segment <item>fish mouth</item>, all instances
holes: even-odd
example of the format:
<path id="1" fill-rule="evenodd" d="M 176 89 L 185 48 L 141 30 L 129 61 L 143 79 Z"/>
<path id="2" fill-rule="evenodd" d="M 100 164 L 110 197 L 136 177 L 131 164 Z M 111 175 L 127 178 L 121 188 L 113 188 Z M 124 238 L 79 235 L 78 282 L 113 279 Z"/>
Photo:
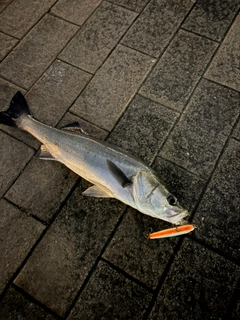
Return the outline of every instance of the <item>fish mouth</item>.
<path id="1" fill-rule="evenodd" d="M 186 222 L 184 219 L 185 217 L 189 216 L 189 212 L 187 210 L 183 210 L 179 212 L 173 211 L 175 210 L 167 209 L 166 210 L 166 220 L 171 223 L 173 224 L 180 225 Z"/>

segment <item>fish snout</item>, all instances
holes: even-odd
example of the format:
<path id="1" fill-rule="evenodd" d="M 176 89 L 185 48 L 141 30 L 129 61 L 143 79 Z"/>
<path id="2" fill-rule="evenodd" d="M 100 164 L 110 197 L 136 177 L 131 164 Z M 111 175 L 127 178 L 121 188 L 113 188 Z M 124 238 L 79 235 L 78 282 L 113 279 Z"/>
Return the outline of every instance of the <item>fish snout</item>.
<path id="1" fill-rule="evenodd" d="M 165 210 L 166 216 L 166 220 L 171 223 L 173 224 L 180 225 L 186 223 L 186 220 L 183 219 L 190 215 L 188 211 L 183 209 L 180 211 L 176 211 L 172 209 L 166 208 L 166 212 Z"/>

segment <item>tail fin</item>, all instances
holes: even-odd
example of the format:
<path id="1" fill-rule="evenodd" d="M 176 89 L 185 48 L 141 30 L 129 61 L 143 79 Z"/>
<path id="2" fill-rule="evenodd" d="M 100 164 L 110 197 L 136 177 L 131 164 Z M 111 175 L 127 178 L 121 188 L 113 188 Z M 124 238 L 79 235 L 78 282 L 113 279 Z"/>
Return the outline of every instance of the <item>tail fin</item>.
<path id="1" fill-rule="evenodd" d="M 11 101 L 10 105 L 7 111 L 0 112 L 0 123 L 11 126 L 18 126 L 18 119 L 24 115 L 29 115 L 30 113 L 27 103 L 24 97 L 20 91 L 18 91 L 13 97 Z"/>

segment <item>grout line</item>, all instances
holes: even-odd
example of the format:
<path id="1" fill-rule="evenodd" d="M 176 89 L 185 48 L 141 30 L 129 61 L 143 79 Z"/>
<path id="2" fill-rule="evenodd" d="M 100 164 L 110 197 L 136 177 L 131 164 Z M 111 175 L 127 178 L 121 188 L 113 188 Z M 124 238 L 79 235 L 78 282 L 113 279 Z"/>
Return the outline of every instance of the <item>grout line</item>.
<path id="1" fill-rule="evenodd" d="M 216 81 L 216 80 L 211 79 L 204 75 L 202 77 L 203 79 L 213 83 L 217 85 L 221 86 L 229 90 L 231 90 L 239 94 L 240 94 L 240 90 L 239 92 L 238 90 L 233 88 L 221 83 Z"/>
<path id="2" fill-rule="evenodd" d="M 146 97 L 140 94 L 139 92 L 142 87 L 149 76 L 155 67 L 162 56 L 170 45 L 175 36 L 183 23 L 192 10 L 194 6 L 194 4 L 193 4 L 189 11 L 179 26 L 173 34 L 168 43 L 157 58 L 150 55 L 145 52 L 140 51 L 124 44 L 120 43 L 128 31 L 133 25 L 137 19 L 137 18 L 133 21 L 131 25 L 119 41 L 119 44 L 141 53 L 153 59 L 155 59 L 155 62 L 149 70 L 143 79 L 132 98 L 130 100 L 128 104 L 124 109 L 118 119 L 115 123 L 113 127 L 110 131 L 109 134 L 106 139 L 107 140 L 126 112 L 133 100 L 136 95 L 137 94 L 146 98 L 147 98 L 152 101 L 159 103 L 160 102 L 149 99 L 149 97 Z M 171 110 L 176 112 L 176 110 L 168 107 Z M 156 153 L 157 155 L 159 151 L 159 148 Z M 153 158 L 152 162 L 153 164 L 153 162 L 155 158 Z M 161 147 L 161 149 L 163 145 L 162 143 Z M 146 6 L 144 9 L 145 10 Z"/>
<path id="3" fill-rule="evenodd" d="M 186 235 L 182 238 L 181 238 L 175 247 L 171 256 L 161 277 L 158 285 L 155 290 L 151 301 L 144 315 L 143 319 L 147 319 L 154 305 L 159 294 L 161 288 L 167 277 L 168 273 L 170 270 L 178 252 L 180 251 L 180 249 L 185 237 L 191 240 L 199 245 L 216 254 L 220 256 L 228 261 L 233 263 L 236 265 L 240 266 L 240 264 L 237 258 L 236 259 L 223 254 L 217 250 L 212 248 L 212 247 L 196 238 L 190 235 Z M 235 291 L 240 286 L 237 285 Z"/>
<path id="4" fill-rule="evenodd" d="M 19 42 L 22 40 L 20 39 L 15 36 L 11 35 L 0 29 L 0 33 L 1 33 L 9 37 L 13 38 L 13 39 L 18 41 Z M 16 46 L 15 44 L 14 48 Z M 7 56 L 9 54 L 8 52 Z M 0 13 L 1 15 L 1 11 Z M 10 51 L 12 51 L 11 49 Z"/>
<path id="5" fill-rule="evenodd" d="M 70 111 L 70 110 L 77 100 L 81 94 L 85 89 L 88 85 L 92 79 L 92 76 L 87 83 L 85 85 L 80 92 L 73 101 L 63 114 L 59 121 L 58 122 L 55 126 L 56 128 L 63 119 L 68 112 L 75 116 L 76 116 L 81 119 L 85 121 L 86 121 L 86 120 L 82 118 Z"/>
<path id="6" fill-rule="evenodd" d="M 21 90 L 21 89 L 27 92 L 27 90 L 20 86 L 13 83 L 11 82 L 13 81 L 8 80 L 1 75 L 0 77 L 0 81 L 3 80 L 1 81 L 5 82 L 3 81 L 8 82 L 9 86 L 11 85 L 12 86 L 16 86 L 17 87 L 16 90 Z M 24 95 L 26 94 L 25 92 Z M 10 104 L 10 101 L 9 102 Z"/>
<path id="7" fill-rule="evenodd" d="M 64 49 L 69 43 L 79 30 L 75 30 L 77 31 L 73 33 L 72 37 L 70 37 L 68 41 L 66 43 L 64 47 L 57 53 L 56 54 L 42 70 L 41 74 L 38 77 L 34 83 L 29 86 L 29 88 L 24 89 L 27 90 L 27 93 L 31 91 L 35 84 L 37 84 L 38 80 L 39 82 L 41 78 L 42 78 L 45 73 L 57 59 L 58 56 Z M 46 15 L 44 17 L 48 14 L 49 16 L 49 13 L 46 13 Z"/>
<path id="8" fill-rule="evenodd" d="M 31 213 L 26 212 L 26 210 L 20 206 L 13 202 L 7 198 L 3 197 L 3 199 L 13 206 L 22 213 L 23 213 L 28 217 L 30 217 L 37 221 L 46 227 L 47 225 L 48 227 L 48 222 L 41 219 L 35 215 L 30 212 Z"/>
<path id="9" fill-rule="evenodd" d="M 230 137 L 230 138 L 237 141 L 238 142 L 240 142 L 240 138 L 233 136 Z"/>
<path id="10" fill-rule="evenodd" d="M 24 34 L 19 38 L 14 37 L 16 36 L 12 36 L 12 35 L 5 32 L 4 32 L 5 34 L 15 38 L 15 39 L 19 40 L 19 42 L 23 40 L 31 31 L 42 19 L 51 9 L 56 3 L 59 0 L 55 0 L 55 1 L 50 7 L 48 10 L 43 12 L 41 16 L 37 19 L 36 20 L 29 28 L 29 29 L 26 30 L 25 34 Z M 7 9 L 7 7 L 11 5 L 13 1 L 1 12 L 1 13 Z"/>
<path id="11" fill-rule="evenodd" d="M 212 61 L 222 42 L 220 42 L 213 53 L 212 57 L 211 58 L 202 73 L 202 76 L 200 77 L 188 99 L 186 102 L 181 114 L 175 123 L 172 127 L 167 136 L 161 147 L 158 151 L 157 154 L 159 155 L 168 138 L 179 122 L 191 99 L 195 91 Z M 171 257 L 167 265 L 163 275 L 155 292 L 147 310 L 144 316 L 144 319 L 148 317 L 157 298 L 157 296 L 161 288 L 169 270 L 175 258 Z M 193 219 L 195 215 L 195 213 L 206 191 L 213 174 L 219 162 L 222 153 L 224 152 L 228 139 L 227 140 L 222 150 L 219 155 L 211 174 L 210 175 L 201 193 L 195 206 L 192 211 L 191 215 L 191 219 Z M 168 47 L 177 33 L 178 31 L 184 23 L 196 4 L 196 2 L 189 11 L 188 15 L 186 15 L 184 19 L 165 49 L 160 57 L 158 61 L 162 58 L 161 57 Z M 181 246 L 182 242 L 181 243 L 180 240 L 175 249 L 175 254 L 177 253 Z M 223 41 L 224 37 L 222 40 Z"/>
<path id="12" fill-rule="evenodd" d="M 163 156 L 159 155 L 158 154 L 155 158 L 155 160 L 158 158 L 162 159 L 162 160 L 167 162 L 171 164 L 176 167 L 180 168 L 182 170 L 187 172 L 192 175 L 199 180 L 204 181 L 202 182 L 206 182 L 208 180 L 200 176 L 194 172 L 193 172 L 178 164 L 176 164 L 170 160 L 169 159 L 165 159 Z"/>
<path id="13" fill-rule="evenodd" d="M 212 56 L 209 61 L 206 65 L 202 72 L 202 75 L 201 75 L 193 88 L 191 93 L 185 103 L 182 109 L 180 116 L 171 129 L 168 135 L 162 145 L 161 149 L 158 150 L 158 155 L 160 152 L 160 150 L 162 150 L 167 141 L 168 138 L 178 124 L 181 120 L 184 115 L 187 108 L 199 85 L 203 78 L 204 73 L 205 73 L 212 61 L 212 60 L 216 53 L 219 47 L 220 46 L 217 46 L 214 51 L 212 55 Z"/>
<path id="14" fill-rule="evenodd" d="M 142 54 L 149 57 L 150 58 L 155 60 L 154 67 L 158 59 L 158 56 L 155 56 L 145 52 L 139 49 L 137 49 L 133 47 L 128 44 L 126 44 L 123 42 L 119 42 L 118 45 L 120 45 L 132 50 Z M 152 68 L 151 69 L 152 71 Z"/>
<path id="15" fill-rule="evenodd" d="M 72 21 L 68 20 L 65 18 L 51 11 L 52 8 L 46 13 L 52 16 L 53 17 L 66 22 L 75 26 L 78 27 L 79 31 L 80 29 L 85 22 L 84 20 L 84 22 L 81 26 L 81 24 L 78 24 Z"/>
<path id="16" fill-rule="evenodd" d="M 16 182 L 18 179 L 26 169 L 27 168 L 29 164 L 32 160 L 34 156 L 34 154 L 30 157 L 30 158 L 26 163 L 22 169 L 21 169 L 19 173 L 13 181 L 7 190 L 4 192 L 3 196 L 5 199 L 5 197 L 8 192 Z M 34 149 L 34 153 L 37 152 Z"/>
<path id="17" fill-rule="evenodd" d="M 200 239 L 195 236 L 189 234 L 187 237 L 196 243 L 200 245 L 205 248 L 211 252 L 215 253 L 216 254 L 226 260 L 240 267 L 240 263 L 239 259 L 238 259 L 227 254 L 223 252 L 217 248 L 212 247 L 209 243 L 207 243 Z"/>
<path id="18" fill-rule="evenodd" d="M 90 79 L 89 80 L 81 91 L 76 97 L 75 99 L 71 104 L 62 117 L 59 122 L 61 121 L 67 112 L 70 112 L 70 110 L 72 107 L 76 102 L 82 93 L 87 87 L 91 82 L 92 79 L 94 78 L 98 71 L 103 65 L 115 49 L 121 39 L 131 26 L 133 23 L 137 18 L 137 15 L 133 20 L 132 24 L 130 24 L 129 28 L 127 28 L 125 32 L 120 39 L 115 45 L 105 58 L 99 66 L 95 71 L 95 73 L 93 74 L 78 67 L 74 65 L 73 66 L 78 68 L 79 69 L 92 75 L 92 78 Z M 72 40 L 74 37 L 86 23 L 95 12 L 100 6 L 103 3 L 101 2 L 95 9 L 92 13 L 85 21 L 81 27 L 74 35 L 64 47 L 58 54 L 56 58 L 65 62 L 64 59 L 60 58 L 58 58 L 63 51 Z M 87 121 L 83 118 L 79 117 L 80 116 L 76 114 L 72 112 L 71 111 L 72 114 L 77 116 L 85 121 Z M 103 128 L 101 128 L 107 131 L 109 131 Z M 67 63 L 71 65 L 68 61 Z M 94 125 L 97 125 L 93 123 L 91 123 Z"/>
<path id="19" fill-rule="evenodd" d="M 190 30 L 182 26 L 180 29 L 186 32 L 191 33 L 195 35 L 208 40 L 217 44 L 218 44 L 222 41 L 220 39 L 219 41 L 206 36 L 206 35 L 201 34 L 197 32 Z"/>
<path id="20" fill-rule="evenodd" d="M 9 5 L 10 7 L 10 5 L 14 0 L 11 1 L 11 2 L 7 4 L 5 8 L 2 8 L 4 9 L 0 11 L 0 13 L 4 12 Z M 4 0 L 3 1 L 4 3 Z"/>
<path id="21" fill-rule="evenodd" d="M 146 2 L 147 3 L 143 5 L 142 9 L 139 10 L 141 11 L 136 11 L 133 9 L 131 9 L 127 7 L 122 4 L 119 4 L 111 0 L 108 0 L 106 1 L 112 4 L 114 4 L 118 6 L 133 12 L 139 15 L 143 12 L 148 5 L 151 0 L 149 0 Z"/>
<path id="22" fill-rule="evenodd" d="M 232 312 L 236 304 L 236 307 L 239 302 L 239 297 L 240 283 L 240 279 L 239 279 L 233 293 L 231 300 L 227 309 L 227 311 L 223 318 L 223 320 L 227 320 L 231 319 L 233 320 L 232 316 Z M 238 319 L 236 318 L 235 318 L 236 320 Z M 237 310 L 236 313 L 237 315 Z"/>
<path id="23" fill-rule="evenodd" d="M 16 291 L 20 294 L 28 301 L 35 304 L 36 305 L 42 309 L 46 312 L 52 315 L 58 319 L 62 319 L 62 317 L 60 316 L 51 309 L 47 307 L 39 301 L 37 300 L 29 294 L 15 284 L 13 282 L 12 286 L 15 290 Z"/>
<path id="24" fill-rule="evenodd" d="M 149 292 L 153 294 L 154 293 L 154 289 L 153 289 L 133 276 L 110 261 L 103 257 L 101 257 L 100 260 L 107 264 L 113 269 L 126 278 L 132 282 L 143 288 Z"/>
<path id="25" fill-rule="evenodd" d="M 137 94 L 142 97 L 152 102 L 154 102 L 174 112 L 180 114 L 182 113 L 182 109 L 180 110 L 169 105 L 163 103 L 157 100 L 159 99 L 152 97 L 151 97 L 144 93 L 140 92 L 137 93 Z"/>
<path id="26" fill-rule="evenodd" d="M 106 132 L 107 133 L 109 133 L 109 131 L 101 127 L 100 127 L 97 125 L 88 121 L 89 120 L 86 120 L 73 113 L 72 111 L 69 111 L 67 112 L 77 117 L 90 125 L 91 125 L 97 128 Z"/>
<path id="27" fill-rule="evenodd" d="M 24 87 L 21 85 L 20 85 L 9 79 L 3 75 L 1 73 L 0 77 L 4 80 L 15 86 L 16 86 L 26 91 L 27 93 L 28 89 Z M 4 58 L 4 59 L 8 57 L 8 55 Z M 2 62 L 5 60 L 0 61 Z"/>
<path id="28" fill-rule="evenodd" d="M 190 222 L 194 219 L 196 212 L 209 186 L 215 172 L 216 168 L 217 168 L 228 145 L 235 127 L 237 125 L 238 121 L 239 118 L 240 120 L 240 114 L 239 116 L 232 127 L 231 131 L 228 136 L 219 154 L 215 164 L 213 167 L 212 171 L 208 178 L 206 183 L 196 203 L 195 207 L 192 212 L 190 219 Z"/>
<path id="29" fill-rule="evenodd" d="M 71 311 L 75 305 L 81 294 L 84 290 L 92 276 L 96 269 L 98 264 L 101 259 L 101 257 L 104 252 L 113 238 L 126 213 L 128 209 L 128 207 L 126 206 L 119 218 L 119 219 L 113 229 L 105 243 L 106 244 L 103 244 L 102 248 L 99 253 L 98 257 L 97 257 L 89 270 L 88 274 L 82 284 L 79 290 L 73 299 L 66 313 L 65 314 L 64 319 L 68 318 L 69 315 Z"/>
<path id="30" fill-rule="evenodd" d="M 58 60 L 67 64 L 75 68 L 76 68 L 81 71 L 88 74 L 93 77 L 95 74 L 83 69 L 83 68 L 80 67 L 68 61 L 61 57 L 60 59 L 60 57 L 56 57 L 55 61 Z"/>
<path id="31" fill-rule="evenodd" d="M 35 149 L 36 148 L 28 144 L 24 141 L 20 139 L 16 136 L 15 136 L 7 131 L 4 130 L 4 126 L 3 128 L 0 128 L 0 131 L 6 134 L 14 139 L 19 142 L 23 144 L 34 151 L 34 155 L 32 157 L 35 155 L 36 151 L 37 150 L 39 150 L 37 149 L 39 148 Z M 26 130 L 25 132 L 27 133 Z"/>
<path id="32" fill-rule="evenodd" d="M 50 227 L 53 223 L 58 215 L 60 213 L 64 206 L 67 202 L 70 197 L 75 190 L 80 180 L 80 178 L 76 180 L 76 181 L 66 197 L 62 202 L 59 207 L 54 214 L 53 214 L 51 219 L 50 219 L 48 224 L 42 232 L 38 238 L 35 243 L 29 251 L 25 258 L 17 269 L 14 273 L 10 280 L 8 282 L 3 291 L 0 295 L 0 300 L 1 300 L 8 290 L 11 285 L 19 274 L 28 260 L 31 256 L 35 249 L 42 240 L 45 235 Z"/>
<path id="33" fill-rule="evenodd" d="M 75 24 L 63 19 L 63 18 L 53 15 L 49 12 L 52 8 L 57 2 L 56 0 L 55 3 L 50 7 L 48 11 L 45 12 L 37 22 L 33 25 L 31 27 L 25 35 L 20 39 L 18 39 L 19 41 L 16 45 L 15 48 L 19 43 L 20 45 L 20 41 L 27 36 L 31 31 L 46 15 L 50 15 L 66 22 L 73 25 L 77 26 L 78 28 L 76 31 L 69 39 L 63 47 L 51 60 L 43 70 L 43 71 L 32 85 L 29 86 L 29 88 L 25 88 L 21 86 L 22 88 L 28 92 L 29 92 L 36 83 L 41 79 L 44 74 L 53 63 L 58 57 L 70 42 L 75 36 L 81 28 L 89 19 L 99 6 L 102 3 L 100 3 L 90 15 L 84 22 L 81 26 Z M 17 86 L 20 86 L 11 80 L 4 77 L 3 78 L 3 79 Z M 12 50 L 4 57 L 5 58 L 1 61 L 5 61 L 3 60 L 8 57 L 8 56 Z"/>
<path id="34" fill-rule="evenodd" d="M 170 270 L 173 263 L 176 255 L 180 249 L 183 241 L 185 237 L 181 238 L 180 238 L 173 250 L 173 251 L 170 257 L 162 274 L 159 281 L 157 286 L 155 290 L 154 291 L 152 298 L 144 314 L 143 319 L 147 319 L 156 301 L 160 291 L 165 281 L 169 271 Z"/>

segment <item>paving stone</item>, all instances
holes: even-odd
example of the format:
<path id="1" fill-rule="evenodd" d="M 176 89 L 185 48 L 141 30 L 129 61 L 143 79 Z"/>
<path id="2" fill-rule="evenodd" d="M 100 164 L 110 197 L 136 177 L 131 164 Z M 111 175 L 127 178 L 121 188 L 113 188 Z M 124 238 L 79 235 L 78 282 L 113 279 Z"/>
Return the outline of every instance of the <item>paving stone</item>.
<path id="1" fill-rule="evenodd" d="M 59 0 L 51 10 L 51 12 L 71 22 L 75 23 L 81 26 L 84 22 L 93 12 L 101 2 L 101 0 L 91 0 L 90 2 L 87 0 Z"/>
<path id="2" fill-rule="evenodd" d="M 124 38 L 122 42 L 127 45 L 140 51 L 155 57 L 159 56 L 169 42 L 184 18 L 192 6 L 195 0 L 191 0 L 176 2 L 170 2 L 166 0 L 152 0 L 130 29 Z"/>
<path id="3" fill-rule="evenodd" d="M 63 165 L 54 161 L 44 161 L 37 158 L 33 158 L 25 170 L 6 194 L 6 198 L 22 208 L 25 211 L 34 215 L 47 222 L 51 219 L 53 215 L 62 203 L 77 180 L 78 176 Z"/>
<path id="4" fill-rule="evenodd" d="M 83 71 L 70 65 L 58 60 L 56 60 L 48 69 L 39 80 L 32 88 L 26 97 L 33 117 L 44 123 L 52 126 L 56 125 L 86 85 L 91 78 L 91 76 Z"/>
<path id="5" fill-rule="evenodd" d="M 140 91 L 140 93 L 167 106 L 172 107 L 180 111 L 182 110 L 186 102 L 190 96 L 205 69 L 217 46 L 217 44 L 209 40 L 182 30 L 180 30 L 174 38 L 172 42 L 150 74 Z"/>
<path id="6" fill-rule="evenodd" d="M 155 60 L 143 54 L 120 45 L 113 52 L 87 86 L 71 109 L 70 109 L 73 113 L 106 130 L 111 130 L 119 117 L 137 90 L 140 84 L 155 61 Z"/>
<path id="7" fill-rule="evenodd" d="M 122 6 L 134 11 L 139 12 L 142 10 L 149 1 L 150 0 L 111 0 L 111 2 L 115 3 Z"/>
<path id="8" fill-rule="evenodd" d="M 63 316 L 71 304 L 74 298 L 100 253 L 103 247 L 117 222 L 125 207 L 122 203 L 113 199 L 100 199 L 84 197 L 81 193 L 90 185 L 83 180 L 80 185 L 71 196 L 61 212 L 49 229 L 42 240 L 29 259 L 15 281 L 16 285 L 22 288 L 33 297 L 60 315 Z"/>
<path id="9" fill-rule="evenodd" d="M 149 233 L 150 227 L 153 232 L 169 228 L 170 224 L 163 221 L 148 216 L 134 210 L 130 209 L 122 222 L 105 252 L 103 257 L 150 287 L 155 289 L 162 275 L 177 243 L 181 237 L 163 239 L 161 240 L 149 240 L 144 237 L 144 233 Z M 188 172 L 158 157 L 154 163 L 153 167 L 157 172 L 164 185 L 178 198 L 180 204 L 191 212 L 195 205 L 200 195 L 205 184 L 204 182 Z M 142 254 L 138 253 L 144 253 L 144 260 Z"/>
<path id="10" fill-rule="evenodd" d="M 18 42 L 18 40 L 9 36 L 5 34 L 0 32 L 0 40 L 1 44 L 0 53 L 0 61 L 3 60 L 3 59 L 12 49 Z"/>
<path id="11" fill-rule="evenodd" d="M 183 25 L 183 27 L 189 30 L 208 37 L 214 40 L 219 41 L 223 38 L 237 11 L 239 7 L 239 0 L 227 0 L 223 1 L 219 0 L 210 1 L 202 0 L 198 0 L 195 6 L 188 17 Z"/>
<path id="12" fill-rule="evenodd" d="M 19 90 L 21 90 L 24 95 L 26 92 L 26 91 L 15 85 L 1 78 L 0 79 L 0 109 L 1 111 L 6 110 L 9 106 L 11 100 L 14 94 Z"/>
<path id="13" fill-rule="evenodd" d="M 159 240 L 151 240 L 146 238 L 146 235 L 151 232 L 162 230 L 170 227 L 169 223 L 164 222 L 163 220 L 155 219 L 130 208 L 127 213 L 110 243 L 103 255 L 104 258 L 123 270 L 149 287 L 155 289 L 164 271 L 176 245 L 180 238 L 177 237 Z"/>
<path id="14" fill-rule="evenodd" d="M 34 25 L 51 7 L 54 4 L 55 0 L 43 0 L 39 2 L 38 0 L 17 0 L 19 1 L 14 1 L 1 13 L 0 18 L 0 30 L 6 33 L 19 39 L 23 37 Z"/>
<path id="15" fill-rule="evenodd" d="M 0 292 L 1 294 L 6 285 L 11 279 L 26 257 L 28 253 L 35 243 L 38 238 L 41 234 L 45 227 L 40 223 L 32 218 L 21 212 L 16 208 L 5 200 L 1 198 L 0 203 L 1 212 L 0 227 L 0 250 L 1 254 L 0 275 Z M 1 310 L 0 312 L 0 319 L 1 317 Z"/>
<path id="16" fill-rule="evenodd" d="M 0 73 L 3 77 L 24 88 L 30 88 L 52 61 L 77 30 L 77 27 L 64 21 L 50 15 L 46 15 L 24 38 L 4 60 L 1 64 L 0 69 Z"/>
<path id="17" fill-rule="evenodd" d="M 236 127 L 235 128 L 234 133 L 233 131 L 233 136 L 237 138 L 239 141 L 240 139 L 240 120 L 239 120 Z"/>
<path id="18" fill-rule="evenodd" d="M 38 320 L 52 320 L 56 319 L 55 317 L 49 314 L 43 309 L 32 302 L 28 301 L 25 297 L 14 289 L 10 288 L 6 295 L 0 304 L 0 319 L 5 320 L 21 320 L 25 319 Z"/>
<path id="19" fill-rule="evenodd" d="M 60 56 L 61 59 L 70 63 L 91 73 L 93 73 L 98 69 L 125 32 L 136 16 L 136 14 L 128 10 L 107 2 L 103 2 L 96 10 L 93 14 L 79 31 Z"/>
<path id="20" fill-rule="evenodd" d="M 3 0 L 5 1 L 1 1 L 0 4 L 0 12 L 1 12 L 12 2 L 14 1 L 12 0 Z"/>
<path id="21" fill-rule="evenodd" d="M 16 140 L 5 133 L 0 131 L 0 155 L 1 153 L 0 162 L 0 197 L 4 195 L 4 194 L 10 187 L 21 171 L 25 166 L 34 154 L 33 150 L 22 143 Z"/>
<path id="22" fill-rule="evenodd" d="M 195 234 L 197 238 L 202 240 L 227 255 L 240 259 L 240 250 L 239 246 L 240 236 L 238 227 L 240 222 L 239 212 L 240 208 L 239 190 L 240 186 L 240 142 L 235 140 L 231 140 L 225 151 L 216 170 L 215 171 L 208 188 L 195 215 L 193 222 L 198 226 Z"/>
<path id="23" fill-rule="evenodd" d="M 239 65 L 240 57 L 240 44 L 239 40 L 240 36 L 240 15 L 238 15 L 236 19 L 223 42 L 206 73 L 206 77 L 236 90 L 240 91 L 240 69 Z"/>
<path id="24" fill-rule="evenodd" d="M 119 146 L 150 164 L 153 160 L 157 152 L 167 136 L 171 128 L 175 122 L 179 114 L 164 107 L 159 104 L 138 95 L 137 95 L 130 104 L 127 110 L 112 132 L 108 141 Z"/>
<path id="25" fill-rule="evenodd" d="M 175 257 L 174 262 L 161 289 L 152 311 L 148 319 L 193 319 L 197 320 L 206 319 L 223 319 L 228 307 L 234 287 L 236 284 L 239 273 L 239 267 L 235 265 L 231 262 L 199 245 L 188 239 L 184 239 L 181 249 Z"/>
<path id="26" fill-rule="evenodd" d="M 58 126 L 58 127 L 62 128 L 61 127 L 66 125 L 77 121 L 83 129 L 85 131 L 90 135 L 99 139 L 100 140 L 104 140 L 108 134 L 108 132 L 98 127 L 93 125 L 86 121 L 74 115 L 69 112 L 66 113 L 66 114 L 60 122 Z"/>
<path id="27" fill-rule="evenodd" d="M 144 313 L 151 299 L 151 295 L 149 292 L 125 277 L 110 267 L 104 262 L 100 261 L 95 272 L 84 290 L 77 301 L 76 305 L 67 319 L 69 320 L 88 319 L 134 319 L 142 319 Z"/>
<path id="28" fill-rule="evenodd" d="M 171 133 L 166 143 L 160 153 L 162 157 L 171 161 L 187 169 L 205 179 L 207 179 L 212 171 L 220 153 L 226 141 L 227 137 L 230 133 L 238 115 L 239 109 L 239 94 L 232 90 L 206 80 L 202 80 L 198 86 L 179 122 Z"/>

